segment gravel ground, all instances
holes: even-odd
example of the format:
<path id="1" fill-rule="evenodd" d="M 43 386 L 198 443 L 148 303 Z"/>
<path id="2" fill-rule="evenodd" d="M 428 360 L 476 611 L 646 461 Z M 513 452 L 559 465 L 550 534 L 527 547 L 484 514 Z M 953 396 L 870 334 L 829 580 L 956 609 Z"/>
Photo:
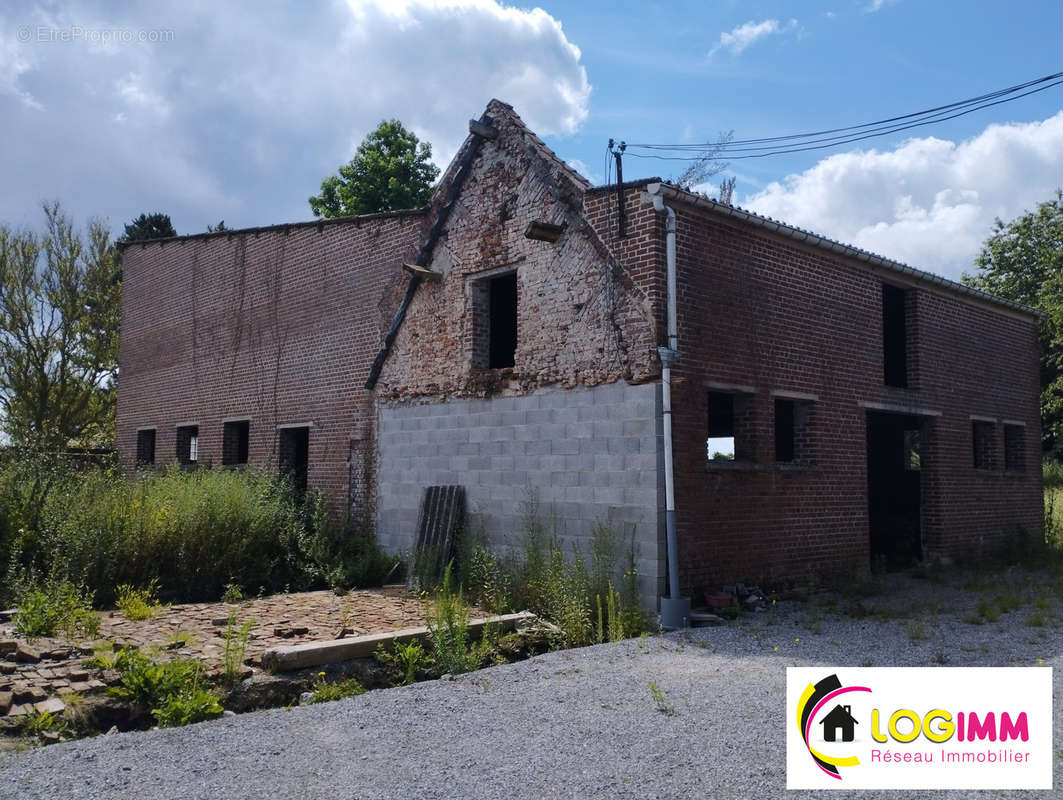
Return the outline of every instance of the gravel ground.
<path id="1" fill-rule="evenodd" d="M 783 602 L 724 626 L 557 653 L 460 677 L 370 694 L 320 706 L 260 712 L 179 729 L 99 737 L 17 754 L 0 754 L 0 797 L 31 798 L 383 798 L 659 797 L 746 798 L 802 797 L 815 793 L 785 792 L 785 667 L 806 665 L 869 666 L 1034 666 L 1055 666 L 1054 731 L 1062 731 L 1063 609 L 1043 574 L 1014 571 L 979 577 L 956 573 L 927 580 L 891 578 L 889 592 L 871 597 L 817 595 L 805 603 Z M 983 625 L 966 623 L 978 601 L 995 598 L 1002 591 L 1019 595 L 1025 605 Z M 1063 796 L 1058 788 L 1052 792 L 939 792 L 934 797 Z M 835 792 L 830 797 L 924 797 L 924 792 Z M 648 688 L 655 681 L 675 714 L 660 713 Z M 859 602 L 879 616 L 856 619 L 838 612 Z M 1063 742 L 1054 742 L 1058 767 Z M 1039 612 L 1045 625 L 1029 622 Z"/>

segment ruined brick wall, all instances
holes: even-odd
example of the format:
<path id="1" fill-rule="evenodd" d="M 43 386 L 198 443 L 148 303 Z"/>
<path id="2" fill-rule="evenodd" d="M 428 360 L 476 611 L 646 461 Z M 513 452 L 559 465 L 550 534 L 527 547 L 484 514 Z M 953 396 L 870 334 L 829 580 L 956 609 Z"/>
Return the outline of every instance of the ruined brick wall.
<path id="1" fill-rule="evenodd" d="M 675 443 L 680 552 L 684 585 L 693 589 L 735 579 L 791 578 L 814 572 L 868 571 L 867 406 L 875 404 L 926 411 L 922 449 L 922 531 L 924 555 L 953 557 L 990 551 L 1017 525 L 1038 536 L 1041 520 L 1037 345 L 1032 319 L 920 286 L 909 287 L 907 313 L 909 388 L 886 387 L 883 380 L 882 281 L 904 286 L 903 277 L 884 271 L 876 276 L 868 266 L 676 203 L 678 216 L 680 360 L 675 371 Z M 706 457 L 708 383 L 737 388 L 751 413 L 752 429 L 746 437 L 753 454 L 747 463 L 711 464 Z M 774 392 L 807 394 L 809 465 L 776 465 L 774 453 Z M 971 414 L 995 419 L 999 465 L 1003 465 L 1003 419 L 1024 423 L 1024 472 L 973 469 Z"/>
<path id="2" fill-rule="evenodd" d="M 424 281 L 416 293 L 381 376 L 377 394 L 385 401 L 490 395 L 498 392 L 524 393 L 545 385 L 589 386 L 621 380 L 644 382 L 658 373 L 652 300 L 627 272 L 626 265 L 607 248 L 583 214 L 585 184 L 573 175 L 500 103 L 488 107 L 499 136 L 483 143 L 429 266 L 444 276 L 441 281 Z M 517 274 L 518 332 L 515 366 L 507 370 L 487 370 L 478 356 L 483 306 L 477 303 L 479 281 L 512 271 Z M 526 239 L 525 230 L 534 220 L 566 226 L 557 243 Z M 396 285 L 388 296 L 393 308 L 403 287 Z"/>
<path id="3" fill-rule="evenodd" d="M 347 503 L 351 442 L 361 442 L 372 434 L 373 414 L 371 399 L 362 386 L 392 309 L 380 309 L 379 300 L 423 236 L 424 214 L 412 213 L 178 240 L 127 247 L 124 252 L 123 314 L 120 347 L 121 387 L 118 404 L 118 446 L 123 464 L 130 467 L 136 455 L 136 428 L 157 426 L 156 463 L 164 466 L 176 458 L 175 426 L 184 422 L 199 423 L 199 463 L 218 465 L 222 461 L 223 419 L 249 416 L 249 461 L 272 469 L 277 463 L 277 425 L 310 422 L 308 486 L 325 491 L 335 510 Z"/>

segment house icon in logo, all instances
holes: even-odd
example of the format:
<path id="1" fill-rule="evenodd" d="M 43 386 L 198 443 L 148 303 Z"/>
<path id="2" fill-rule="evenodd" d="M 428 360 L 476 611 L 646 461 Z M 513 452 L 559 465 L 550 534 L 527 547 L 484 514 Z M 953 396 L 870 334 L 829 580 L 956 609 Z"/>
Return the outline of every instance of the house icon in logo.
<path id="1" fill-rule="evenodd" d="M 837 731 L 841 730 L 842 737 L 841 742 L 854 742 L 855 734 L 854 726 L 859 723 L 851 714 L 851 706 L 838 704 L 819 722 L 824 728 L 823 733 L 824 741 L 831 742 L 837 741 Z"/>

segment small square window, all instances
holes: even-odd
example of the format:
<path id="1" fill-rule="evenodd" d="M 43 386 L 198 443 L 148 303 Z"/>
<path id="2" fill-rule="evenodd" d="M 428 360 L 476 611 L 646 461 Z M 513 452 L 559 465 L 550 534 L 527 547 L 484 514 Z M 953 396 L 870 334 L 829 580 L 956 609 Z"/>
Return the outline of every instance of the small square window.
<path id="1" fill-rule="evenodd" d="M 249 423 L 248 419 L 238 421 L 231 421 L 223 423 L 223 444 L 222 465 L 227 466 L 242 465 L 248 463 Z"/>
<path id="2" fill-rule="evenodd" d="M 976 469 L 991 470 L 996 467 L 995 450 L 995 423 L 981 420 L 972 420 L 973 465 Z"/>
<path id="3" fill-rule="evenodd" d="M 143 465 L 151 465 L 155 463 L 156 430 L 152 428 L 137 430 L 137 448 L 136 463 Z"/>
<path id="4" fill-rule="evenodd" d="M 176 432 L 176 456 L 178 463 L 184 466 L 195 465 L 198 460 L 198 425 L 178 426 Z"/>
<path id="5" fill-rule="evenodd" d="M 1015 472 L 1025 472 L 1025 426 L 1005 423 L 1004 428 L 1005 462 L 1005 470 Z"/>

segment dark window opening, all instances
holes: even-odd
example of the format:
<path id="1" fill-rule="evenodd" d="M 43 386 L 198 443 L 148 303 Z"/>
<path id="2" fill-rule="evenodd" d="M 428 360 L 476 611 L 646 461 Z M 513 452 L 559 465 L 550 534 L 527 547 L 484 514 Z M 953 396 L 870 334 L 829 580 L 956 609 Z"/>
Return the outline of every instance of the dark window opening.
<path id="1" fill-rule="evenodd" d="M 297 496 L 304 496 L 307 488 L 309 445 L 309 427 L 300 427 L 282 428 L 279 432 L 279 444 L 278 461 L 280 474 L 289 481 Z"/>
<path id="2" fill-rule="evenodd" d="M 912 468 L 912 446 L 923 439 L 924 421 L 917 417 L 879 412 L 867 412 L 867 493 L 871 567 L 876 571 L 908 568 L 922 560 L 922 472 Z"/>
<path id="3" fill-rule="evenodd" d="M 808 401 L 785 398 L 775 398 L 775 462 L 805 465 L 812 464 L 810 419 L 812 403 Z"/>
<path id="4" fill-rule="evenodd" d="M 178 463 L 184 466 L 196 465 L 198 459 L 198 425 L 176 427 L 176 456 Z"/>
<path id="5" fill-rule="evenodd" d="M 489 318 L 488 344 L 489 348 L 488 367 L 492 369 L 513 367 L 515 363 L 515 355 L 517 343 L 517 277 L 516 272 L 489 280 L 488 288 Z"/>
<path id="6" fill-rule="evenodd" d="M 777 462 L 794 462 L 796 453 L 795 440 L 796 435 L 795 420 L 795 404 L 793 400 L 781 399 L 775 399 L 775 456 Z"/>
<path id="7" fill-rule="evenodd" d="M 137 430 L 137 440 L 136 463 L 144 465 L 150 465 L 155 463 L 155 455 L 156 433 L 156 429 Z"/>
<path id="8" fill-rule="evenodd" d="M 1024 426 L 1011 424 L 1004 424 L 1005 470 L 1015 472 L 1025 472 L 1025 431 Z"/>
<path id="9" fill-rule="evenodd" d="M 973 466 L 977 469 L 993 470 L 995 466 L 995 424 L 989 421 L 973 420 L 972 425 L 973 455 Z"/>
<path id="10" fill-rule="evenodd" d="M 248 464 L 249 420 L 225 422 L 223 426 L 223 442 L 222 465 L 227 466 Z"/>
<path id="11" fill-rule="evenodd" d="M 906 328 L 905 289 L 883 284 L 882 289 L 882 316 L 884 368 L 884 381 L 886 385 L 904 388 L 908 386 L 907 373 L 907 332 Z"/>

